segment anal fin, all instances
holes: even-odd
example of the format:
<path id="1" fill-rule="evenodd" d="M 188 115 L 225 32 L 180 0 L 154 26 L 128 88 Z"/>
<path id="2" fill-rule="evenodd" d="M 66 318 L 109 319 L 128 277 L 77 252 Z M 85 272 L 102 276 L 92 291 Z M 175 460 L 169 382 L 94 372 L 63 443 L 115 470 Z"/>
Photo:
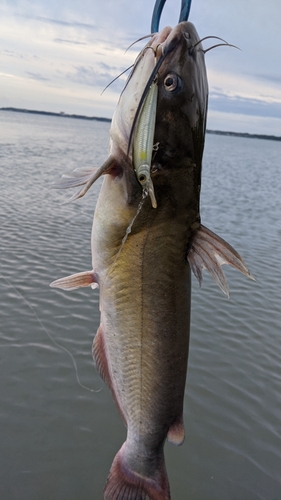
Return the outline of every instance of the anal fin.
<path id="1" fill-rule="evenodd" d="M 107 359 L 105 349 L 104 342 L 104 338 L 102 326 L 101 324 L 98 329 L 93 342 L 92 351 L 93 358 L 96 364 L 96 367 L 100 375 L 104 381 L 107 385 L 107 386 L 111 388 L 111 380 L 109 372 Z"/>
<path id="2" fill-rule="evenodd" d="M 112 396 L 115 402 L 119 412 L 123 419 L 125 425 L 127 425 L 126 418 L 119 401 L 115 390 L 112 381 L 108 364 L 104 335 L 102 325 L 100 325 L 95 336 L 93 343 L 92 350 L 92 354 L 96 364 L 96 367 L 100 375 L 109 388 L 112 394 Z"/>
<path id="3" fill-rule="evenodd" d="M 222 264 L 229 264 L 241 272 L 249 278 L 254 280 L 239 253 L 229 244 L 224 240 L 204 226 L 202 225 L 194 234 L 187 257 L 187 259 L 195 276 L 201 285 L 202 279 L 202 270 L 207 269 L 213 277 L 215 281 L 224 293 L 229 297 L 229 290 L 226 278 L 221 268 Z"/>

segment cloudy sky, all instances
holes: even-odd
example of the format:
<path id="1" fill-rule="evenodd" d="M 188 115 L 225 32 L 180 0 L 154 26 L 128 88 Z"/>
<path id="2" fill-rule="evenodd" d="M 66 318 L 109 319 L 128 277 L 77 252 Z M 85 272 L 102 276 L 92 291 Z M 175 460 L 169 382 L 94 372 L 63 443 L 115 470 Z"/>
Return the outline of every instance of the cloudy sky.
<path id="1" fill-rule="evenodd" d="M 13 107 L 111 117 L 124 82 L 122 78 L 115 83 L 101 96 L 101 91 L 110 81 L 133 62 L 142 45 L 138 44 L 125 53 L 127 46 L 138 38 L 149 33 L 154 0 L 0 0 L 1 29 L 0 34 L 0 107 Z M 216 48 L 206 54 L 210 92 L 208 128 L 254 133 L 281 135 L 281 0 L 192 0 L 189 20 L 194 23 L 201 37 L 212 35 L 219 36 L 240 47 L 241 51 L 227 47 Z M 160 26 L 177 24 L 181 0 L 167 0 L 163 13 Z M 204 48 L 210 47 L 210 41 L 205 41 Z"/>

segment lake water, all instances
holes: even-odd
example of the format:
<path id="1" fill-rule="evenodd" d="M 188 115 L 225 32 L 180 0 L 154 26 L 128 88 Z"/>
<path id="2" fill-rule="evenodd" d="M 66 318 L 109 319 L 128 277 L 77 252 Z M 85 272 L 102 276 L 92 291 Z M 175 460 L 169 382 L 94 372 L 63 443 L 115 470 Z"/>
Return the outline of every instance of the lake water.
<path id="1" fill-rule="evenodd" d="M 98 290 L 85 289 L 68 293 L 48 288 L 50 281 L 75 272 L 91 269 L 90 236 L 93 213 L 100 185 L 100 180 L 81 201 L 65 205 L 60 204 L 72 193 L 50 190 L 49 185 L 63 173 L 78 167 L 99 166 L 107 157 L 109 124 L 55 117 L 30 115 L 0 111 L 0 162 L 1 187 L 0 206 L 0 330 L 1 405 L 0 410 L 0 500 L 102 500 L 102 492 L 113 457 L 125 438 L 125 430 L 109 393 L 95 370 L 91 354 L 92 341 L 99 323 Z M 191 341 L 184 414 L 187 441 L 180 447 L 166 446 L 167 467 L 171 485 L 172 500 L 281 500 L 281 271 L 280 142 L 206 135 L 201 203 L 202 222 L 229 242 L 241 253 L 257 282 L 249 280 L 236 271 L 224 266 L 231 293 L 228 301 L 205 271 L 202 289 L 193 278 Z"/>

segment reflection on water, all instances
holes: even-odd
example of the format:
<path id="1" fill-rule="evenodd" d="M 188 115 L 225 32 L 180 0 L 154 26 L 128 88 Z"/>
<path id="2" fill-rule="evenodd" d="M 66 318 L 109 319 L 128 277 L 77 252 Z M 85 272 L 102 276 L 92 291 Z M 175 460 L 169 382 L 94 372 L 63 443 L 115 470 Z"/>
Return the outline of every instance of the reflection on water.
<path id="1" fill-rule="evenodd" d="M 54 279 L 91 268 L 90 236 L 93 213 L 100 182 L 93 186 L 85 198 L 69 205 L 60 205 L 70 193 L 49 190 L 50 183 L 64 172 L 80 167 L 99 166 L 107 156 L 109 124 L 104 123 L 1 112 L 2 133 L 0 155 L 1 182 L 0 215 L 1 269 L 0 283 L 1 305 L 1 410 L 1 464 L 0 498 L 4 500 L 54 500 L 101 499 L 104 485 L 113 457 L 125 438 L 125 430 L 107 389 L 97 374 L 91 356 L 91 344 L 99 323 L 98 291 L 89 289 L 67 293 L 49 288 L 49 283 Z M 257 282 L 252 282 L 234 270 L 225 268 L 230 287 L 230 300 L 226 299 L 206 273 L 202 288 L 193 280 L 191 343 L 185 405 L 186 442 L 179 448 L 166 445 L 167 464 L 173 500 L 257 500 L 276 500 L 281 498 L 280 464 L 281 460 L 280 416 L 281 412 L 280 261 L 281 212 L 280 201 L 281 184 L 279 166 L 281 143 L 213 135 L 207 137 L 203 175 L 202 200 L 202 222 L 227 240 L 241 253 Z M 69 351 L 75 360 L 81 383 L 96 392 L 89 392 L 78 385 L 72 358 L 60 346 Z"/>

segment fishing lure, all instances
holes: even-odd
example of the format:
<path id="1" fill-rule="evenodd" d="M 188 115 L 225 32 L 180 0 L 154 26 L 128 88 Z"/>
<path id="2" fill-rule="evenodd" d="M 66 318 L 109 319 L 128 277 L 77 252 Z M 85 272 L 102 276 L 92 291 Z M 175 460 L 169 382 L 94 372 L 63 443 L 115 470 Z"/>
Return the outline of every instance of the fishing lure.
<path id="1" fill-rule="evenodd" d="M 153 150 L 153 143 L 155 127 L 158 90 L 157 80 L 154 80 L 148 92 L 139 118 L 136 127 L 133 143 L 133 159 L 134 167 L 138 180 L 142 187 L 144 195 L 149 195 L 150 197 L 153 208 L 157 208 L 157 203 L 155 195 L 154 188 L 150 173 L 151 167 L 151 162 Z"/>

